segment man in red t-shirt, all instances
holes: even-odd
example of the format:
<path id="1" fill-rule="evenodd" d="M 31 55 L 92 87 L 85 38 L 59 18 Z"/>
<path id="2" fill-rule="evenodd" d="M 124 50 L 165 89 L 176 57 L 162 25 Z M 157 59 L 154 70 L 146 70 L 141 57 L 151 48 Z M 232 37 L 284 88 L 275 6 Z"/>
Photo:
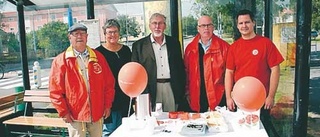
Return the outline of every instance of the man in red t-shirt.
<path id="1" fill-rule="evenodd" d="M 234 83 L 241 78 L 247 76 L 252 76 L 258 79 L 262 82 L 265 87 L 267 96 L 265 101 L 264 106 L 261 110 L 261 120 L 265 117 L 270 118 L 269 111 L 274 105 L 274 99 L 275 95 L 278 85 L 280 73 L 280 69 L 279 64 L 284 60 L 282 56 L 272 41 L 265 37 L 255 34 L 254 29 L 255 23 L 252 11 L 246 10 L 242 10 L 238 12 L 236 18 L 238 31 L 241 33 L 241 37 L 230 46 L 227 56 L 225 80 L 225 86 L 226 94 L 227 106 L 229 110 L 235 110 L 235 105 L 234 101 L 231 97 L 231 93 Z"/>

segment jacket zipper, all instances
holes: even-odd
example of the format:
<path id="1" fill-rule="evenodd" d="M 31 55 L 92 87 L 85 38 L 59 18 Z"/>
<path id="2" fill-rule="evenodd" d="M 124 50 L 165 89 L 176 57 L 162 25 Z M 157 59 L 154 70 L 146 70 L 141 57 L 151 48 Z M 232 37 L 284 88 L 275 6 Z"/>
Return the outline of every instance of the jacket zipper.
<path id="1" fill-rule="evenodd" d="M 87 89 L 88 99 L 87 97 L 89 104 L 88 104 L 89 106 L 90 115 L 89 118 L 89 122 L 92 122 L 93 121 L 92 114 L 91 100 L 90 89 L 89 74 L 89 67 L 88 67 L 90 62 L 88 61 L 90 60 L 84 61 L 85 60 L 81 57 L 83 56 L 80 56 L 80 59 L 85 66 L 84 71 L 84 72 L 81 71 L 81 72 L 82 75 L 86 75 L 82 77 L 84 78 L 83 79 L 85 83 Z M 86 73 L 84 74 L 82 74 L 82 73 Z"/>
<path id="2" fill-rule="evenodd" d="M 90 117 L 90 122 L 93 122 L 92 113 L 91 98 L 90 89 L 89 74 L 89 70 L 87 70 L 86 74 L 87 72 L 87 83 L 88 81 L 87 88 L 89 105 Z M 87 67 L 90 68 L 88 66 L 90 62 L 88 62 Z"/>

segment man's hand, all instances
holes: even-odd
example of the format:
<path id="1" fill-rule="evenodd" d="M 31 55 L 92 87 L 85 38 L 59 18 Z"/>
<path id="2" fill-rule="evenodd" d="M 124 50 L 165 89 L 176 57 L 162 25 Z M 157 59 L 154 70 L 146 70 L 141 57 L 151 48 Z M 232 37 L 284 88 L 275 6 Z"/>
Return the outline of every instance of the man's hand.
<path id="1" fill-rule="evenodd" d="M 271 109 L 274 105 L 274 98 L 269 96 L 266 98 L 264 109 Z"/>
<path id="2" fill-rule="evenodd" d="M 109 117 L 111 112 L 110 108 L 108 108 L 107 110 L 106 108 L 104 115 L 104 119 L 108 118 Z"/>
<path id="3" fill-rule="evenodd" d="M 68 123 L 72 123 L 73 121 L 73 119 L 69 113 L 67 114 L 63 117 L 64 122 Z"/>
<path id="4" fill-rule="evenodd" d="M 234 111 L 235 109 L 235 104 L 232 98 L 230 97 L 228 98 L 226 98 L 227 104 L 227 106 L 230 111 Z"/>

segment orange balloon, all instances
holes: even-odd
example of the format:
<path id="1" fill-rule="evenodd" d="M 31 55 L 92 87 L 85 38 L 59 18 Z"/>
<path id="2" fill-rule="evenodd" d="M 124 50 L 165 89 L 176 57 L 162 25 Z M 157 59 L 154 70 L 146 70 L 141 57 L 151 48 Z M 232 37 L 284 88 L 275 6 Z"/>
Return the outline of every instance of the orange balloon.
<path id="1" fill-rule="evenodd" d="M 124 93 L 130 97 L 136 97 L 140 95 L 146 87 L 148 79 L 147 77 L 147 73 L 144 67 L 140 64 L 136 62 L 128 62 L 130 63 L 126 63 L 120 70 L 118 76 L 118 82 L 120 87 Z"/>
<path id="2" fill-rule="evenodd" d="M 263 84 L 257 78 L 249 76 L 248 76 L 240 79 L 236 82 L 233 88 L 232 97 L 237 105 L 240 109 L 249 112 L 251 112 L 259 110 L 263 105 L 265 101 L 266 97 L 266 90 Z"/>

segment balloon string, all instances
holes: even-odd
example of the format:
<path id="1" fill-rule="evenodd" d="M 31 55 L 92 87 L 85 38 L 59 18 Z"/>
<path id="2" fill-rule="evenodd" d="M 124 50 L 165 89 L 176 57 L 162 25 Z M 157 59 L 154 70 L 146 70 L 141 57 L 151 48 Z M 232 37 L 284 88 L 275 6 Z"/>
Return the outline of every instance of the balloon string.
<path id="1" fill-rule="evenodd" d="M 130 97 L 129 107 L 128 112 L 128 118 L 130 115 L 130 113 L 132 101 L 132 97 Z"/>

